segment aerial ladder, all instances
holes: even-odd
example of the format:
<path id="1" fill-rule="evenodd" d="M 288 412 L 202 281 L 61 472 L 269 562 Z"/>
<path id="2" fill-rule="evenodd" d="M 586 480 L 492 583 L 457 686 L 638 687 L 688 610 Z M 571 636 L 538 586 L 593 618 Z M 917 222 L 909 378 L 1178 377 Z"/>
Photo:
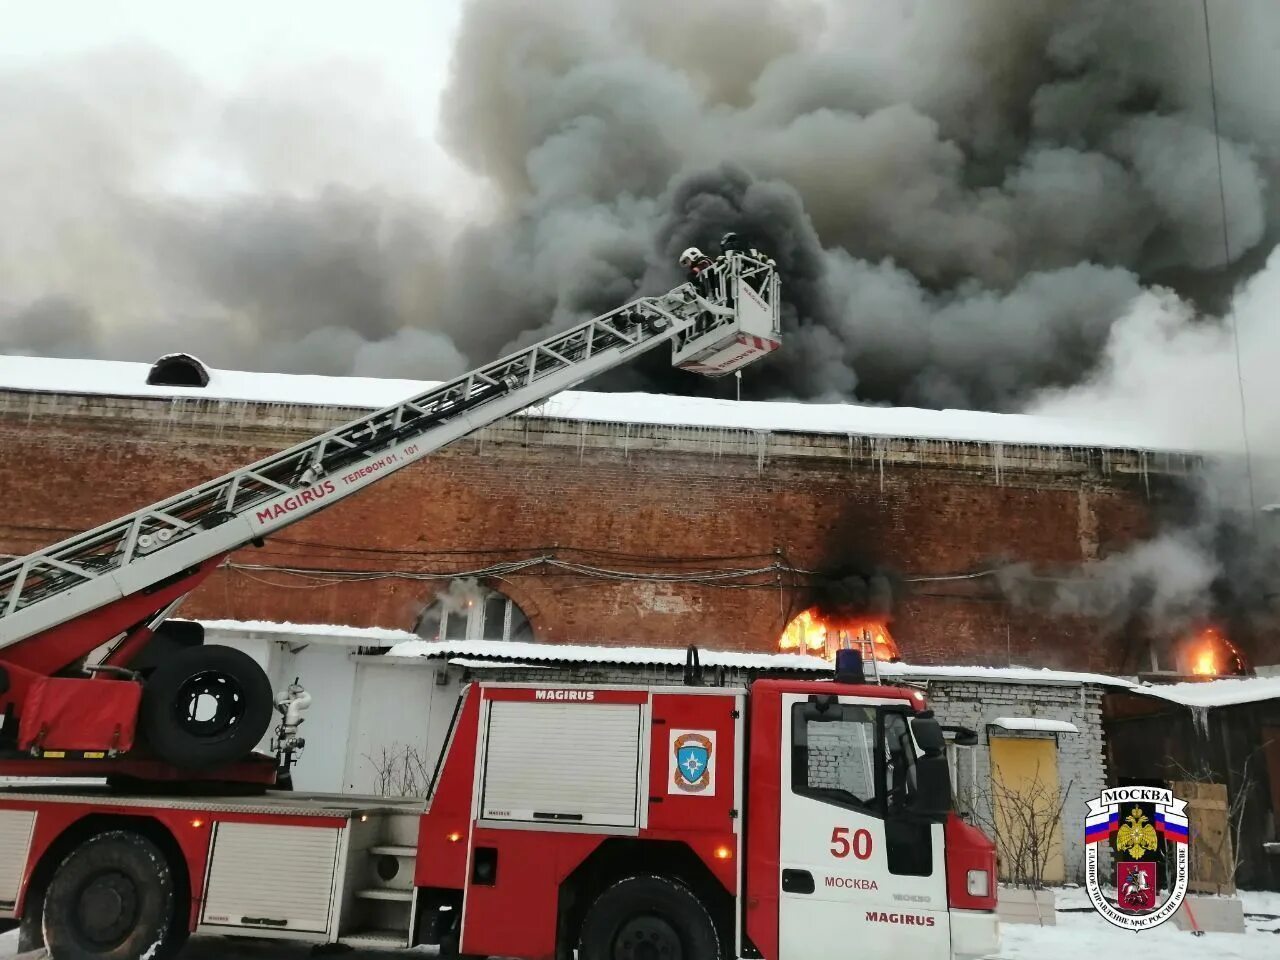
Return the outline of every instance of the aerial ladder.
<path id="1" fill-rule="evenodd" d="M 780 345 L 779 282 L 771 263 L 730 251 L 697 279 L 660 296 L 643 297 L 440 385 L 133 513 L 0 566 L 0 776 L 104 776 L 115 781 L 272 783 L 286 776 L 296 750 L 298 710 L 307 695 L 295 686 L 276 700 L 263 669 L 250 656 L 229 646 L 205 645 L 199 623 L 170 619 L 181 601 L 234 553 L 320 511 L 457 440 L 670 342 L 673 366 L 701 374 L 722 377 L 766 355 Z M 283 715 L 271 756 L 256 752 L 276 709 Z"/>

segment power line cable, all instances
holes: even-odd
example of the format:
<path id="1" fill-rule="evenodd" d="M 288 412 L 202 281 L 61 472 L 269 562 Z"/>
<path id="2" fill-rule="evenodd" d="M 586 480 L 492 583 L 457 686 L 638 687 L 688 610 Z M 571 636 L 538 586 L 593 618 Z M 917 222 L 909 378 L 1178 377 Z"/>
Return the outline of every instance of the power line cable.
<path id="1" fill-rule="evenodd" d="M 1202 0 L 1202 4 L 1211 99 L 1211 108 L 1215 143 L 1224 254 L 1223 270 L 1229 267 L 1231 260 L 1231 252 L 1228 219 L 1225 198 L 1225 181 L 1223 167 L 1218 104 L 1208 1 Z M 1250 525 L 1257 526 L 1257 506 L 1248 427 L 1246 397 L 1244 383 L 1238 324 L 1233 317 L 1230 327 L 1235 356 L 1242 436 L 1245 459 L 1246 478 L 1250 505 Z"/>

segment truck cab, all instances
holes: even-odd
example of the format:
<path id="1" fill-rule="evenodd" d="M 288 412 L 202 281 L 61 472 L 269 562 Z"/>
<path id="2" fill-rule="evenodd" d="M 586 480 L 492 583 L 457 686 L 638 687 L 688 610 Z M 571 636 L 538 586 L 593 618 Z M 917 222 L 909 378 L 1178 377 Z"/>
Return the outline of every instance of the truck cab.
<path id="1" fill-rule="evenodd" d="M 759 922 L 746 928 L 764 955 L 829 960 L 848 956 L 848 943 L 858 943 L 861 957 L 981 957 L 998 949 L 998 929 L 995 914 L 995 853 L 991 841 L 953 812 L 943 733 L 920 692 L 901 688 L 832 684 L 830 689 L 815 693 L 812 683 L 761 682 L 753 688 L 750 836 L 754 846 L 748 874 L 747 897 L 777 898 L 776 952 L 770 902 Z"/>

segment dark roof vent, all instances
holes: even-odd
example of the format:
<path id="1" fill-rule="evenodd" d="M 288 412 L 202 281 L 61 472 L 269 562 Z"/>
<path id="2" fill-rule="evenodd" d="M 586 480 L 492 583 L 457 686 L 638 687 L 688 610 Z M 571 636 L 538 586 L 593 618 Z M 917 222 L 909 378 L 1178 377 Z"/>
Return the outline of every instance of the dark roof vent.
<path id="1" fill-rule="evenodd" d="M 202 362 L 190 355 L 182 353 L 175 353 L 162 356 L 152 366 L 147 377 L 146 384 L 153 385 L 191 387 L 204 387 L 208 385 L 209 379 L 208 371 Z"/>

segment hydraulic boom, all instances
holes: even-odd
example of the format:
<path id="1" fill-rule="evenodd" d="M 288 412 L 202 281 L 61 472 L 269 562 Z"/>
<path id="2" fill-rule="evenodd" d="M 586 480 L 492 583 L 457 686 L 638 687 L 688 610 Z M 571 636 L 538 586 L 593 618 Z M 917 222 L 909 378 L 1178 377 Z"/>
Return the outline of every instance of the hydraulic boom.
<path id="1" fill-rule="evenodd" d="M 769 264 L 735 252 L 727 255 L 703 276 L 662 296 L 642 298 L 415 396 L 80 535 L 0 566 L 0 774 L 7 772 L 3 758 L 108 759 L 122 756 L 155 758 L 178 767 L 206 768 L 243 758 L 262 736 L 271 714 L 270 688 L 262 706 L 264 675 L 257 676 L 227 648 L 204 647 L 188 638 L 171 657 L 140 656 L 180 601 L 236 550 L 316 513 L 458 439 L 669 342 L 675 366 L 714 377 L 732 372 L 777 348 L 780 342 L 778 278 Z M 196 718 L 196 701 L 203 697 L 218 702 L 212 720 Z"/>

